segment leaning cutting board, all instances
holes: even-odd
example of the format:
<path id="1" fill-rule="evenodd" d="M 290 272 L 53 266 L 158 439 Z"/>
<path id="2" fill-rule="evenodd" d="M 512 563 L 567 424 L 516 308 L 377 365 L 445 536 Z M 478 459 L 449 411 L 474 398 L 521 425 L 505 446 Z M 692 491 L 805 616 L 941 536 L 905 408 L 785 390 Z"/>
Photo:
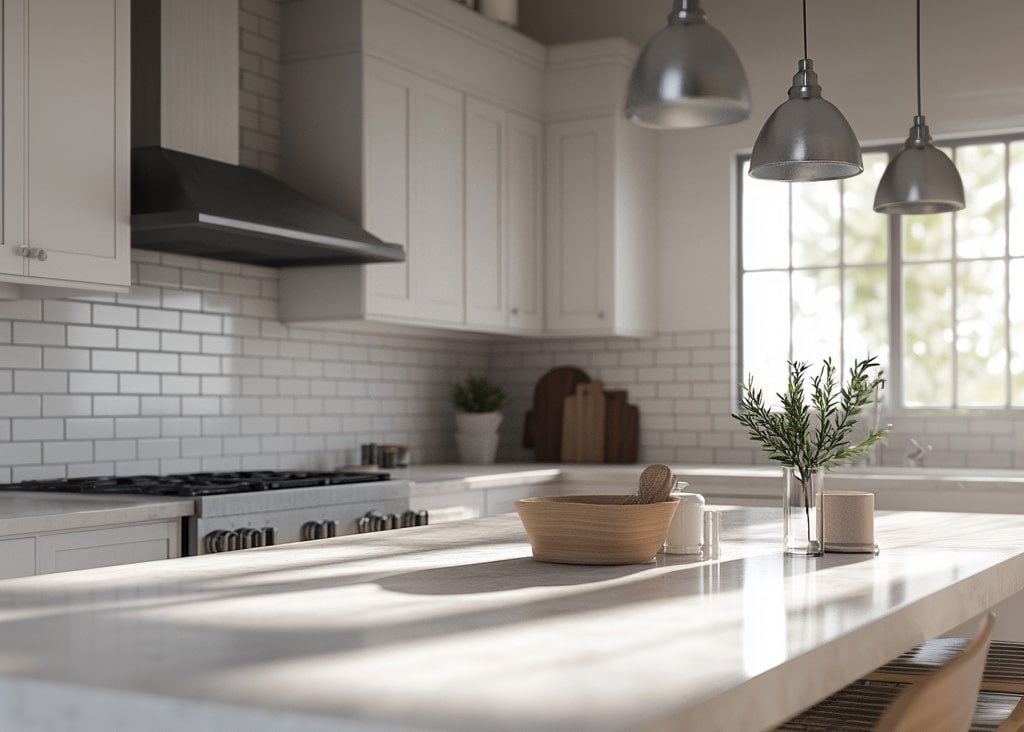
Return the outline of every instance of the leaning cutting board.
<path id="1" fill-rule="evenodd" d="M 538 381 L 534 390 L 533 408 L 525 416 L 523 447 L 534 449 L 534 459 L 538 462 L 558 462 L 561 458 L 562 430 L 564 403 L 565 397 L 574 394 L 577 384 L 590 381 L 589 375 L 577 367 L 558 367 L 548 371 Z"/>
<path id="2" fill-rule="evenodd" d="M 594 381 L 577 384 L 574 395 L 565 397 L 563 419 L 561 459 L 565 462 L 599 463 L 604 461 L 604 451 L 606 400 L 601 382 Z"/>
<path id="3" fill-rule="evenodd" d="M 633 463 L 637 462 L 639 417 L 638 407 L 628 404 L 628 394 L 626 390 L 605 391 L 606 405 L 604 440 L 604 463 Z"/>

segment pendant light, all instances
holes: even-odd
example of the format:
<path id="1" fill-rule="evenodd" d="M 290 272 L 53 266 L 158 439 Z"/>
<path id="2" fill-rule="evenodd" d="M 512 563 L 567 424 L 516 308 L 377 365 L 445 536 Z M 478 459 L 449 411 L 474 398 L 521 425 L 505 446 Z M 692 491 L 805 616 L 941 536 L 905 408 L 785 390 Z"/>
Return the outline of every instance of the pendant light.
<path id="1" fill-rule="evenodd" d="M 673 10 L 668 17 L 668 26 L 653 36 L 637 59 L 628 83 L 625 105 L 625 116 L 634 123 L 651 129 L 678 129 L 730 124 L 746 119 L 750 113 L 750 93 L 746 76 L 735 50 L 724 36 L 709 24 L 698 0 L 674 0 Z"/>
<path id="2" fill-rule="evenodd" d="M 785 181 L 815 181 L 841 179 L 857 175 L 863 171 L 861 149 L 853 130 L 839 109 L 823 98 L 812 60 L 807 57 L 807 39 L 806 0 L 803 0 L 803 32 L 804 56 L 799 62 L 787 100 L 775 110 L 762 127 L 752 150 L 749 175 L 755 178 Z"/>
<path id="3" fill-rule="evenodd" d="M 920 0 L 917 0 L 916 37 L 917 55 L 917 113 L 903 149 L 890 161 L 880 180 L 874 202 L 874 211 L 887 214 L 929 214 L 950 212 L 965 209 L 965 196 L 962 180 L 952 160 L 933 145 L 921 106 Z"/>

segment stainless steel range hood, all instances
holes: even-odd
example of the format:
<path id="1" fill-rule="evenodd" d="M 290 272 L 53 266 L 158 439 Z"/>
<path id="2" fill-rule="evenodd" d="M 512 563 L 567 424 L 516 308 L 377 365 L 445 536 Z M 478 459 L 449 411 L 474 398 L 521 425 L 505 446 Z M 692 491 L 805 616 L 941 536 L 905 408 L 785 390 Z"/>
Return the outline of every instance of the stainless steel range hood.
<path id="1" fill-rule="evenodd" d="M 275 178 L 253 169 L 155 146 L 132 150 L 132 247 L 277 267 L 404 261 L 403 247 L 383 242 L 343 216 L 327 210 Z"/>
<path id="2" fill-rule="evenodd" d="M 277 267 L 404 261 L 404 247 L 382 241 L 341 214 L 328 209 L 266 173 L 237 165 L 239 116 L 238 0 L 132 0 L 132 76 L 131 247 Z"/>

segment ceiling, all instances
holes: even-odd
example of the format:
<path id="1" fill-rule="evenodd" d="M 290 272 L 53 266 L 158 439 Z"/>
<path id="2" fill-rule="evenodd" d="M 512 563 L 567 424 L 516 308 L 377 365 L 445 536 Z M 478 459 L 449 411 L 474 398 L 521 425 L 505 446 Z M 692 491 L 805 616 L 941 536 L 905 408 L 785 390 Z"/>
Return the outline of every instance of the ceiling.
<path id="1" fill-rule="evenodd" d="M 519 0 L 519 31 L 547 45 L 568 42 L 615 36 L 625 37 L 638 46 L 643 46 L 654 32 L 664 26 L 672 5 L 671 0 Z"/>

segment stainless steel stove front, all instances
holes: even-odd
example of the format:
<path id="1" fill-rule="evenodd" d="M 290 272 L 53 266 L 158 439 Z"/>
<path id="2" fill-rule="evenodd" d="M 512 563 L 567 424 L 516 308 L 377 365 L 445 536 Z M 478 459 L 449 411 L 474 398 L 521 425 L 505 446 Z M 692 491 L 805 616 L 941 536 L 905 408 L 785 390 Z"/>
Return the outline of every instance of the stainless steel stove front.
<path id="1" fill-rule="evenodd" d="M 409 482 L 388 480 L 370 483 L 361 483 L 196 497 L 196 514 L 186 520 L 185 537 L 182 546 L 189 556 L 359 533 L 369 525 L 375 530 L 421 524 L 427 519 L 417 516 L 414 522 L 409 521 Z M 373 521 L 360 520 L 367 517 L 374 517 Z"/>

